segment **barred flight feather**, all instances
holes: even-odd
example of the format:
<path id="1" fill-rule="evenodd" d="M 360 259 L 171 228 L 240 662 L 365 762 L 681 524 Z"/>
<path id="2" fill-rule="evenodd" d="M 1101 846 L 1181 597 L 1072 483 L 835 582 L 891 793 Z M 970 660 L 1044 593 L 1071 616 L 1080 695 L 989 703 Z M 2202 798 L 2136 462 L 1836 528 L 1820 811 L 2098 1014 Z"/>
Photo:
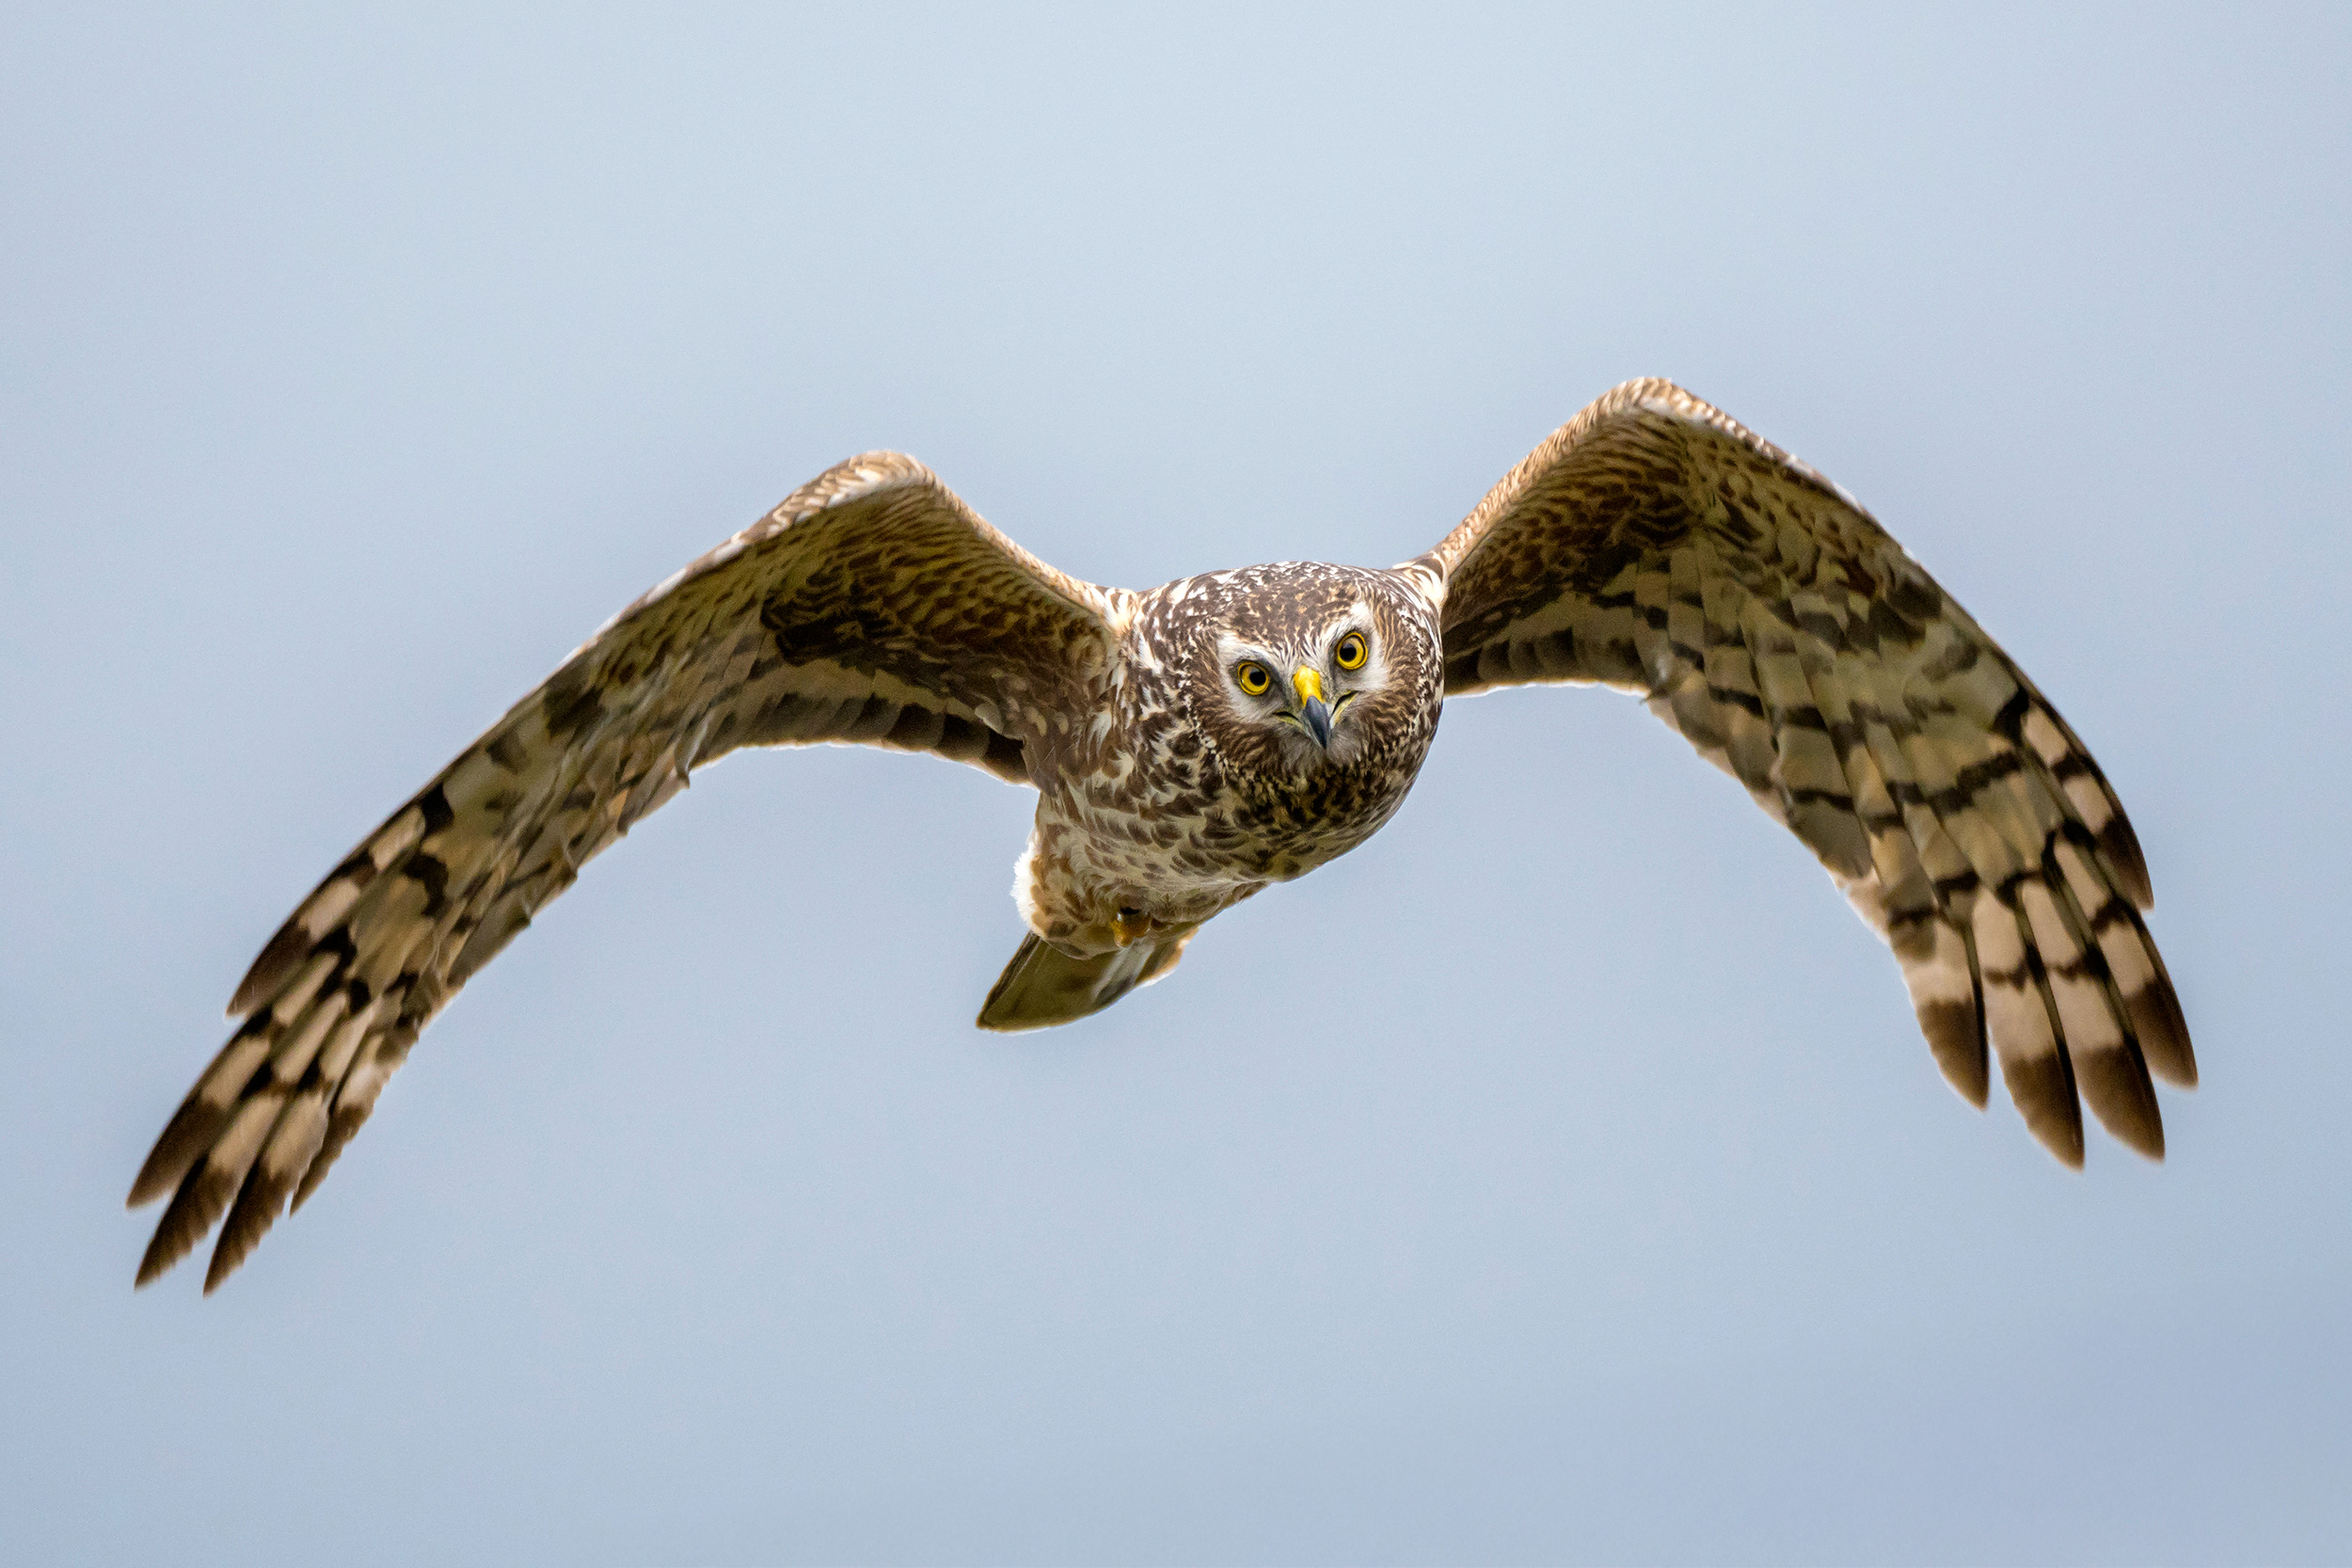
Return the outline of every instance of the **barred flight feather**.
<path id="1" fill-rule="evenodd" d="M 2064 1163 L 2081 1163 L 2083 1101 L 2122 1144 L 2160 1159 L 2164 1136 L 2150 1073 L 2192 1085 L 2196 1070 L 2177 999 L 2137 911 L 2151 902 L 2144 858 L 2114 792 L 2073 731 L 1983 631 L 1844 492 L 1690 395 L 1664 382 L 1631 382 L 1602 399 L 1539 448 L 1417 567 L 1442 581 L 1449 695 L 1542 679 L 1629 685 L 1811 849 L 1896 956 L 1933 1059 L 1958 1092 L 1981 1106 L 1988 1090 L 1988 1046 L 2029 1130 Z M 1539 630 L 1573 657 L 1534 668 L 1516 651 Z"/>
<path id="2" fill-rule="evenodd" d="M 243 1022 L 169 1121 L 131 1189 L 133 1206 L 171 1195 L 137 1272 L 143 1285 L 185 1255 L 226 1212 L 205 1283 L 209 1291 L 236 1268 L 283 1211 L 305 1202 L 373 1108 L 384 1085 L 437 1010 L 596 856 L 686 785 L 691 771 L 742 745 L 861 741 L 940 752 L 1013 781 L 1025 779 L 1025 733 L 1006 733 L 993 721 L 1011 690 L 1058 694 L 1106 661 L 1121 597 L 1057 574 L 996 533 L 913 460 L 883 452 L 850 460 L 804 487 L 765 518 L 625 610 L 340 863 L 263 948 L 230 1002 Z"/>

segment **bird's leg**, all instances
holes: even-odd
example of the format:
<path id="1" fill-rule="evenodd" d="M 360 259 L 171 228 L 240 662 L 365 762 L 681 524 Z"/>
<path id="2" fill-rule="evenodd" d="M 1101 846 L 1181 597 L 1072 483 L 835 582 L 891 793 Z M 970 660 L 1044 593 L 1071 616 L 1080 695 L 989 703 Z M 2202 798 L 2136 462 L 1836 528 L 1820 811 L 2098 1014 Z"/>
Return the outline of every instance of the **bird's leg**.
<path id="1" fill-rule="evenodd" d="M 1120 947 L 1125 948 L 1151 932 L 1154 923 L 1143 911 L 1131 908 L 1121 908 L 1112 916 L 1109 924 L 1114 937 Z"/>

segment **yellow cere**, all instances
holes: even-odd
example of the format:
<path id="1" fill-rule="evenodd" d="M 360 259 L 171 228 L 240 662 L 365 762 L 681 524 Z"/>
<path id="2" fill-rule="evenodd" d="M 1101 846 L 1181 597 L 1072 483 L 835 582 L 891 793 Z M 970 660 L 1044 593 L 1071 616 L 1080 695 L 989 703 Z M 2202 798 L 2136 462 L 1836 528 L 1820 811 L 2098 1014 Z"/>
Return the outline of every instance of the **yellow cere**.
<path id="1" fill-rule="evenodd" d="M 1321 701 L 1324 696 L 1320 673 L 1310 667 L 1302 667 L 1294 674 L 1294 684 L 1301 701 L 1312 700 Z"/>

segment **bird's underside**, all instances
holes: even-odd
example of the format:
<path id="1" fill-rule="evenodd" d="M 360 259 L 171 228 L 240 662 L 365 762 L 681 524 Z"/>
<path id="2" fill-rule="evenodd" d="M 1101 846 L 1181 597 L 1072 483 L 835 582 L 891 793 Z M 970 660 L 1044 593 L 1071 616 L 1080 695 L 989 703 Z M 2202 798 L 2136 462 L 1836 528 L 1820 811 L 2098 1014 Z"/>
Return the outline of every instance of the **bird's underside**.
<path id="1" fill-rule="evenodd" d="M 838 466 L 624 610 L 342 861 L 267 943 L 230 1003 L 240 1024 L 171 1118 L 131 1189 L 133 1206 L 170 1195 L 137 1274 L 143 1285 L 186 1254 L 226 1212 L 205 1289 L 232 1272 L 278 1215 L 314 1191 L 429 1020 L 585 863 L 685 784 L 691 770 L 740 747 L 856 741 L 946 755 L 1041 792 L 1015 893 L 1029 932 L 984 1006 L 983 1026 L 1027 1029 L 1084 1016 L 1168 972 L 1203 921 L 1364 841 L 1410 788 L 1444 698 L 1532 682 L 1601 683 L 1635 692 L 1804 842 L 1895 953 L 1935 1061 L 1963 1097 L 1985 1103 L 1993 1058 L 2031 1132 L 2069 1165 L 2083 1159 L 2081 1101 L 2126 1146 L 2160 1158 L 2164 1140 L 2151 1075 L 2187 1087 L 2197 1074 L 2183 1015 L 2139 912 L 2153 902 L 2142 855 L 2113 791 L 2072 731 L 2006 655 L 1850 497 L 1694 397 L 1655 379 L 1619 386 L 1550 436 L 1429 553 L 1386 572 L 1291 562 L 1186 578 L 1143 594 L 1075 581 L 1013 546 L 911 458 L 873 452 Z"/>

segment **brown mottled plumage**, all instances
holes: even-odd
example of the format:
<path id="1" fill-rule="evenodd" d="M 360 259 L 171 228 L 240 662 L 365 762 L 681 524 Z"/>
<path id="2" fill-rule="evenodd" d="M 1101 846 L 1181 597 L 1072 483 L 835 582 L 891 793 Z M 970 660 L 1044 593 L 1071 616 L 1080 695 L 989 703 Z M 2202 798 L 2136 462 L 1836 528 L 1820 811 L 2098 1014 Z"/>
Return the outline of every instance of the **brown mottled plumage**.
<path id="1" fill-rule="evenodd" d="M 142 1285 L 186 1254 L 227 1210 L 205 1288 L 231 1273 L 285 1207 L 312 1192 L 432 1015 L 598 852 L 686 784 L 691 770 L 742 746 L 859 741 L 941 753 L 1040 790 L 1035 826 L 1014 893 L 1029 932 L 981 1010 L 983 1027 L 1041 1027 L 1089 1014 L 1172 968 L 1198 927 L 1230 906 L 1361 845 L 1396 811 L 1421 767 L 1446 697 L 1537 681 L 1598 682 L 1635 691 L 1808 846 L 1897 956 L 1937 1064 L 1963 1096 L 1985 1102 L 1991 1053 L 2035 1136 L 2070 1165 L 2084 1153 L 2078 1093 L 2120 1141 L 2153 1158 L 2164 1147 L 2151 1073 L 2187 1086 L 2197 1075 L 2183 1016 L 2138 911 L 2152 901 L 2141 852 L 2112 790 L 2065 722 L 1975 622 L 1845 493 L 1685 391 L 1655 379 L 1616 388 L 1541 445 L 1430 553 L 1389 571 L 1292 562 L 1189 578 L 1142 594 L 1074 581 L 1020 550 L 910 458 L 877 452 L 845 462 L 622 612 L 337 866 L 265 947 L 230 1004 L 243 1022 L 173 1117 L 132 1187 L 132 1205 L 172 1195 L 137 1273 Z"/>

